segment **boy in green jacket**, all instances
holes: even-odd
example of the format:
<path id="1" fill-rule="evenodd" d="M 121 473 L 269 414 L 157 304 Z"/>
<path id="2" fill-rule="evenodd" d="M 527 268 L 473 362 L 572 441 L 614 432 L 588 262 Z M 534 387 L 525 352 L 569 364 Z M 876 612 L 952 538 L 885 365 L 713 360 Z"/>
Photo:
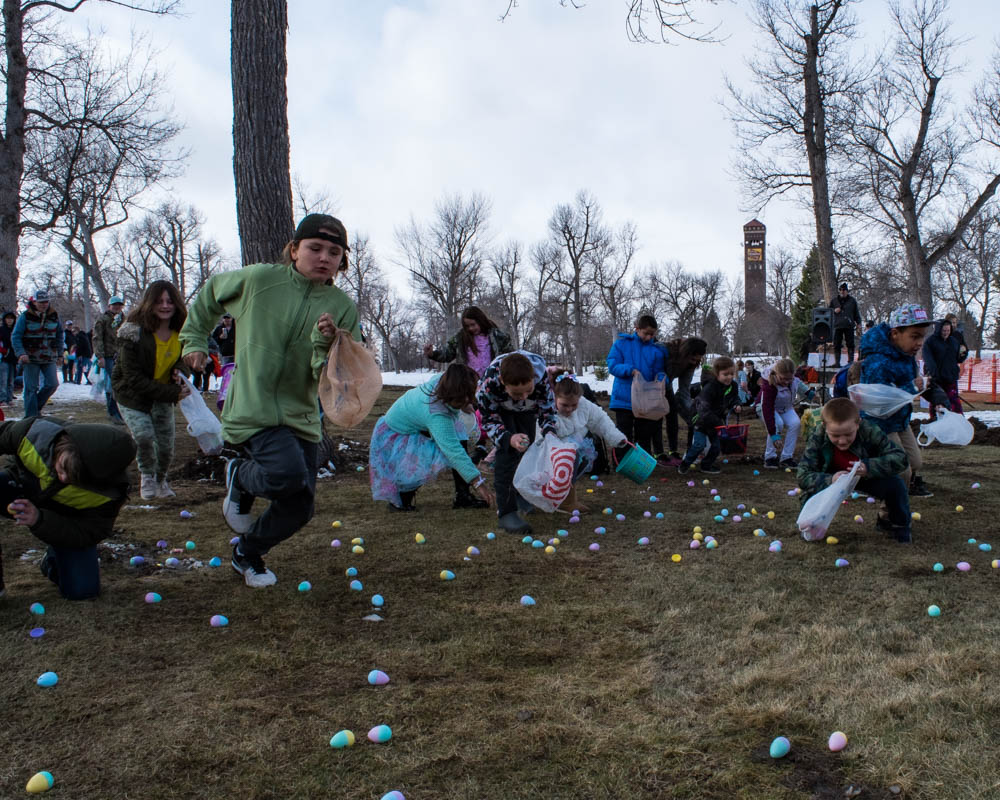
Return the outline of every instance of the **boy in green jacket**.
<path id="1" fill-rule="evenodd" d="M 356 306 L 332 281 L 338 272 L 347 270 L 348 235 L 342 222 L 329 215 L 309 214 L 300 223 L 279 264 L 256 264 L 210 277 L 192 305 L 180 336 L 185 361 L 194 370 L 204 369 L 207 338 L 222 313 L 232 314 L 237 330 L 235 367 L 222 413 L 223 438 L 231 444 L 242 445 L 246 455 L 228 462 L 223 514 L 228 525 L 241 536 L 233 550 L 232 565 L 252 588 L 270 586 L 278 580 L 262 561 L 269 550 L 304 526 L 313 516 L 318 447 L 321 436 L 318 396 L 319 376 L 337 328 L 346 330 L 356 341 L 361 339 Z M 271 500 L 270 506 L 256 518 L 251 513 L 255 496 Z"/>
<path id="2" fill-rule="evenodd" d="M 878 426 L 861 418 L 857 407 L 849 398 L 834 398 L 823 406 L 820 424 L 811 435 L 798 467 L 797 476 L 802 492 L 799 499 L 803 505 L 809 497 L 826 488 L 860 461 L 858 490 L 885 501 L 888 517 L 879 516 L 875 525 L 903 543 L 911 542 L 911 515 L 906 484 L 900 477 L 907 467 L 907 459 L 902 447 L 892 442 Z"/>

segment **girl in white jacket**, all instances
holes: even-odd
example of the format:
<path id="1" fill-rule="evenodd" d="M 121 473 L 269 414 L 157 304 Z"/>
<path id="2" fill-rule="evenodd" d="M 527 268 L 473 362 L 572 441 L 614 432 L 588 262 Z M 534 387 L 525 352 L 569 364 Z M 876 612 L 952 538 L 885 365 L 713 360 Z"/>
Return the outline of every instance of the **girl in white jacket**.
<path id="1" fill-rule="evenodd" d="M 556 413 L 557 435 L 561 440 L 573 442 L 577 447 L 577 459 L 573 478 L 574 484 L 584 474 L 590 471 L 598 455 L 593 440 L 588 437 L 588 433 L 602 438 L 609 447 L 616 447 L 626 442 L 626 435 L 618 430 L 613 421 L 601 407 L 583 397 L 582 387 L 575 375 L 567 370 L 561 370 L 552 374 Z M 568 509 L 588 510 L 576 498 L 575 485 L 560 507 Z"/>

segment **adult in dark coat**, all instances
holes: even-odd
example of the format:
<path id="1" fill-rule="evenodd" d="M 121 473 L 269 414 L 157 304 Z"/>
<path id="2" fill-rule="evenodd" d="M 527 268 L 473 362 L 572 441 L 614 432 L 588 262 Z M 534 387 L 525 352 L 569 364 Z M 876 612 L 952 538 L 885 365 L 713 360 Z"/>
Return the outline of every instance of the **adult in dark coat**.
<path id="1" fill-rule="evenodd" d="M 930 377 L 936 386 L 947 394 L 951 410 L 959 413 L 963 410 L 958 391 L 958 380 L 960 372 L 960 364 L 967 358 L 968 352 L 955 333 L 951 322 L 946 319 L 937 324 L 934 333 L 925 340 L 922 351 L 924 374 Z M 932 406 L 932 417 L 935 412 Z"/>
<path id="2" fill-rule="evenodd" d="M 87 332 L 74 326 L 74 335 L 73 340 L 75 344 L 75 370 L 74 383 L 81 384 L 84 374 L 88 375 L 87 383 L 89 384 L 89 374 L 91 362 L 93 355 L 93 348 L 90 336 Z"/>
<path id="3" fill-rule="evenodd" d="M 848 363 L 853 362 L 855 354 L 855 329 L 859 328 L 862 323 L 857 302 L 849 293 L 847 283 L 841 283 L 839 287 L 838 296 L 831 300 L 829 306 L 833 313 L 834 341 L 834 349 L 836 360 L 835 369 L 840 367 L 840 352 L 845 343 L 848 351 Z"/>
<path id="4" fill-rule="evenodd" d="M 18 359 L 12 343 L 11 337 L 17 317 L 15 313 L 9 311 L 4 313 L 0 327 L 0 403 L 12 403 L 14 398 L 14 381 L 17 373 Z"/>
<path id="5" fill-rule="evenodd" d="M 236 327 L 235 322 L 230 314 L 227 313 L 223 315 L 220 323 L 214 330 L 211 336 L 215 341 L 218 347 L 219 360 L 222 365 L 233 363 L 235 359 L 236 333 Z"/>

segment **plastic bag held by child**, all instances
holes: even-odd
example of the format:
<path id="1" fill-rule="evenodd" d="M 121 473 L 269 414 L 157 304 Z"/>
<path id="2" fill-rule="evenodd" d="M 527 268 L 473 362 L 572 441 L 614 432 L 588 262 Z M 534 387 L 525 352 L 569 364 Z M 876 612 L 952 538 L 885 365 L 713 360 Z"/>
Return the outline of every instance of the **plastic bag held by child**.
<path id="1" fill-rule="evenodd" d="M 796 522 L 805 541 L 817 541 L 826 537 L 827 531 L 842 503 L 852 492 L 860 479 L 857 473 L 861 462 L 856 462 L 848 473 L 840 477 L 829 486 L 811 497 L 804 505 Z"/>
<path id="2" fill-rule="evenodd" d="M 576 444 L 558 439 L 553 433 L 548 433 L 543 437 L 538 437 L 529 447 L 522 457 L 514 476 L 513 485 L 523 498 L 536 507 L 548 513 L 555 511 L 568 495 L 571 488 L 577 453 Z"/>
<path id="3" fill-rule="evenodd" d="M 631 400 L 632 412 L 635 417 L 653 420 L 659 420 L 669 413 L 669 403 L 665 395 L 666 377 L 661 372 L 653 381 L 647 381 L 639 374 L 633 376 L 631 386 Z"/>
<path id="4" fill-rule="evenodd" d="M 90 399 L 101 404 L 106 404 L 106 395 L 110 387 L 110 377 L 105 369 L 97 368 L 91 373 L 94 378 L 90 391 Z"/>
<path id="5" fill-rule="evenodd" d="M 848 393 L 852 401 L 857 405 L 859 409 L 874 417 L 886 418 L 908 405 L 913 403 L 917 396 L 897 387 L 881 384 L 856 384 L 848 387 Z"/>
<path id="6" fill-rule="evenodd" d="M 196 389 L 188 376 L 182 375 L 189 390 L 188 396 L 182 398 L 179 403 L 182 412 L 187 422 L 187 433 L 197 439 L 199 447 L 205 454 L 212 455 L 218 454 L 223 449 L 223 441 L 221 431 L 221 424 L 219 420 L 206 405 L 200 392 Z"/>
<path id="7" fill-rule="evenodd" d="M 942 409 L 937 410 L 937 419 L 932 422 L 921 425 L 917 440 L 918 444 L 925 447 L 930 445 L 935 440 L 943 444 L 950 445 L 965 446 L 972 442 L 974 434 L 973 426 L 962 414 Z"/>
<path id="8" fill-rule="evenodd" d="M 320 376 L 319 395 L 324 412 L 328 420 L 339 427 L 350 428 L 363 421 L 374 405 L 381 391 L 382 385 L 381 372 L 372 354 L 364 344 L 355 341 L 347 331 L 338 329 L 331 344 L 326 365 Z"/>

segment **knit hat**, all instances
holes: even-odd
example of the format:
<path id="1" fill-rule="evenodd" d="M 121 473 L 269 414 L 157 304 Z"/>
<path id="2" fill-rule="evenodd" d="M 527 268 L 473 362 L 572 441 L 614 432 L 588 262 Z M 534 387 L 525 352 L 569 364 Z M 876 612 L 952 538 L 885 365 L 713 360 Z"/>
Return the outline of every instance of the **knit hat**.
<path id="1" fill-rule="evenodd" d="M 847 291 L 849 287 L 848 288 L 848 283 L 844 282 L 839 285 L 839 290 Z"/>
<path id="2" fill-rule="evenodd" d="M 901 328 L 917 326 L 924 326 L 932 324 L 925 309 L 920 304 L 907 304 L 892 311 L 889 316 L 888 324 L 890 328 Z"/>
<path id="3" fill-rule="evenodd" d="M 309 214 L 301 220 L 292 238 L 296 241 L 311 238 L 319 238 L 339 245 L 349 252 L 348 237 L 346 229 L 342 222 L 333 216 L 322 214 Z"/>

